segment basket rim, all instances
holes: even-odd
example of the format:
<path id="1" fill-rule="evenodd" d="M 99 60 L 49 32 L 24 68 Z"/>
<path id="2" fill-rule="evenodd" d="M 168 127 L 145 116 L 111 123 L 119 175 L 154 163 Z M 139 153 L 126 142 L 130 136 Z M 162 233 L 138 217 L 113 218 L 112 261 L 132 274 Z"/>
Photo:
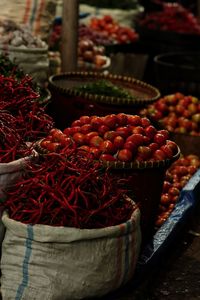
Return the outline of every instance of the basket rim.
<path id="1" fill-rule="evenodd" d="M 180 157 L 181 153 L 179 146 L 177 145 L 178 150 L 176 154 L 170 159 L 168 158 L 164 160 L 152 161 L 140 161 L 136 160 L 132 162 L 127 163 L 129 162 L 113 161 L 99 161 L 103 167 L 113 169 L 117 169 L 122 170 L 120 169 L 129 170 L 134 169 L 136 170 L 161 168 L 170 166 L 173 162 L 174 162 Z M 44 155 L 49 153 L 51 152 L 46 149 L 42 148 L 41 145 L 40 145 L 43 139 L 41 139 L 36 142 L 35 142 L 34 146 L 36 150 L 40 155 Z"/>
<path id="2" fill-rule="evenodd" d="M 193 56 L 195 55 L 200 57 L 200 53 L 189 51 L 172 51 L 174 52 L 161 53 L 155 56 L 153 61 L 159 65 L 170 67 L 175 67 L 179 69 L 182 69 L 187 70 L 185 69 L 192 70 L 196 70 L 198 69 L 194 66 L 190 66 L 186 65 L 182 66 L 183 65 L 178 65 L 175 63 L 163 61 L 162 58 L 166 58 L 176 56 L 184 56 L 188 55 L 189 56 Z"/>
<path id="3" fill-rule="evenodd" d="M 135 169 L 139 170 L 148 169 L 156 169 L 170 166 L 173 162 L 174 162 L 179 158 L 181 153 L 180 149 L 177 144 L 178 150 L 178 152 L 170 159 L 168 158 L 164 160 L 152 161 L 134 161 L 129 163 L 116 161 L 109 162 L 103 162 L 103 165 L 106 167 L 114 169 L 122 169 L 126 170 Z"/>
<path id="4" fill-rule="evenodd" d="M 157 100 L 161 95 L 159 90 L 155 87 L 147 83 L 130 76 L 124 76 L 115 74 L 107 73 L 101 73 L 89 71 L 88 72 L 82 71 L 71 71 L 73 72 L 68 72 L 52 75 L 49 78 L 49 85 L 55 88 L 62 93 L 66 93 L 70 96 L 81 96 L 89 100 L 101 103 L 119 105 L 130 105 L 137 104 L 141 105 L 153 102 Z M 55 82 L 56 79 L 73 78 L 71 77 L 78 78 L 86 78 L 107 79 L 119 81 L 126 83 L 130 83 L 135 85 L 141 88 L 146 88 L 153 96 L 145 97 L 140 97 L 132 99 L 128 99 L 116 97 L 112 97 L 103 95 L 93 94 L 82 92 L 69 88 L 63 88 L 56 85 Z"/>

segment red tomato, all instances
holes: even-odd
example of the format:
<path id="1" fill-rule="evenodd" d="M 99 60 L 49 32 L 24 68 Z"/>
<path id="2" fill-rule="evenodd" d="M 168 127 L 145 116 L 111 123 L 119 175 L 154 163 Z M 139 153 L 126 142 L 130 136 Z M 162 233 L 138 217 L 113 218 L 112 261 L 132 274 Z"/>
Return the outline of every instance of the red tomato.
<path id="1" fill-rule="evenodd" d="M 159 147 L 157 143 L 156 143 L 151 143 L 150 142 L 149 147 L 154 153 Z"/>
<path id="2" fill-rule="evenodd" d="M 103 137 L 105 141 L 106 140 L 114 141 L 115 137 L 118 135 L 116 131 L 107 131 L 104 135 Z"/>
<path id="3" fill-rule="evenodd" d="M 62 147 L 66 147 L 72 144 L 72 139 L 69 137 L 65 135 L 60 139 L 60 141 L 59 142 Z"/>
<path id="4" fill-rule="evenodd" d="M 102 126 L 99 126 L 98 130 L 99 134 L 103 136 L 105 133 L 109 131 L 109 127 L 105 125 L 100 125 Z"/>
<path id="5" fill-rule="evenodd" d="M 60 148 L 60 144 L 56 142 L 49 142 L 51 143 L 46 143 L 45 148 L 46 149 L 51 152 L 55 152 Z"/>
<path id="6" fill-rule="evenodd" d="M 102 153 L 109 154 L 114 154 L 116 150 L 116 149 L 113 144 L 110 140 L 104 140 L 101 144 L 100 142 L 99 149 Z"/>
<path id="7" fill-rule="evenodd" d="M 170 202 L 170 197 L 168 193 L 163 194 L 161 196 L 161 200 L 160 201 L 162 205 L 168 205 Z"/>
<path id="8" fill-rule="evenodd" d="M 84 134 L 86 134 L 92 131 L 92 126 L 89 124 L 85 124 L 80 127 L 80 132 Z"/>
<path id="9" fill-rule="evenodd" d="M 143 127 L 141 126 L 137 126 L 132 128 L 132 133 L 135 134 L 140 134 L 144 135 L 145 133 L 145 131 Z"/>
<path id="10" fill-rule="evenodd" d="M 76 133 L 79 132 L 80 132 L 80 128 L 82 127 L 79 126 L 75 126 L 70 128 L 69 133 L 71 136 Z"/>
<path id="11" fill-rule="evenodd" d="M 141 125 L 141 117 L 137 115 L 128 115 L 128 124 L 136 126 Z"/>
<path id="12" fill-rule="evenodd" d="M 101 150 L 100 152 L 99 148 L 95 147 L 90 147 L 89 150 L 89 152 L 93 155 L 94 159 L 99 159 L 99 158 L 101 154 Z"/>
<path id="13" fill-rule="evenodd" d="M 116 161 L 116 158 L 114 157 L 110 154 L 102 154 L 99 159 L 103 161 Z"/>
<path id="14" fill-rule="evenodd" d="M 159 133 L 155 134 L 155 135 L 153 139 L 153 141 L 159 145 L 160 145 L 160 146 L 165 144 L 166 140 L 165 136 L 162 134 Z"/>
<path id="15" fill-rule="evenodd" d="M 134 144 L 138 146 L 143 145 L 144 141 L 144 138 L 142 134 L 133 134 L 126 139 L 127 142 L 130 141 L 134 143 Z"/>
<path id="16" fill-rule="evenodd" d="M 154 126 L 150 125 L 145 128 L 145 132 L 146 136 L 150 138 L 151 139 L 153 139 L 155 135 L 157 132 L 157 130 Z"/>
<path id="17" fill-rule="evenodd" d="M 97 136 L 98 136 L 98 132 L 94 131 L 90 132 L 85 135 L 85 143 L 88 144 L 89 144 L 90 141 L 92 137 Z"/>
<path id="18" fill-rule="evenodd" d="M 153 153 L 153 158 L 156 160 L 165 160 L 167 158 L 166 155 L 162 150 L 158 149 Z"/>
<path id="19" fill-rule="evenodd" d="M 160 149 L 166 154 L 167 158 L 169 158 L 169 159 L 173 157 L 173 152 L 171 148 L 167 145 L 162 145 Z"/>
<path id="20" fill-rule="evenodd" d="M 101 117 L 95 116 L 93 117 L 91 117 L 91 119 L 90 123 L 93 128 L 94 129 L 98 129 L 98 126 L 99 128 L 102 124 L 103 126 L 103 121 Z"/>
<path id="21" fill-rule="evenodd" d="M 81 116 L 79 120 L 80 120 L 81 124 L 82 125 L 91 123 L 90 122 L 91 117 L 89 116 Z"/>
<path id="22" fill-rule="evenodd" d="M 56 142 L 60 140 L 60 138 L 64 135 L 62 131 L 60 129 L 54 128 L 50 130 L 49 134 L 52 136 L 52 140 Z"/>
<path id="23" fill-rule="evenodd" d="M 82 124 L 80 120 L 76 120 L 72 122 L 71 127 L 79 126 L 83 125 Z"/>
<path id="24" fill-rule="evenodd" d="M 90 150 L 90 147 L 86 145 L 83 145 L 78 148 L 87 152 L 91 151 Z"/>
<path id="25" fill-rule="evenodd" d="M 94 136 L 90 139 L 89 144 L 90 146 L 95 147 L 99 147 L 99 146 L 103 141 L 103 140 L 100 136 L 96 135 L 97 136 Z"/>
<path id="26" fill-rule="evenodd" d="M 170 140 L 167 140 L 166 143 L 172 150 L 174 155 L 178 153 L 178 147 L 176 143 Z"/>
<path id="27" fill-rule="evenodd" d="M 122 149 L 124 145 L 125 140 L 124 139 L 124 138 L 120 136 L 116 136 L 114 139 L 113 143 L 116 149 Z"/>
<path id="28" fill-rule="evenodd" d="M 78 132 L 76 133 L 72 136 L 72 137 L 75 142 L 79 145 L 83 145 L 85 142 L 85 135 L 79 132 Z"/>
<path id="29" fill-rule="evenodd" d="M 126 149 L 122 149 L 121 151 L 120 149 L 117 155 L 117 159 L 123 162 L 131 162 L 133 157 L 132 152 L 130 150 Z"/>
<path id="30" fill-rule="evenodd" d="M 117 119 L 117 122 L 119 126 L 122 126 L 127 125 L 128 120 L 128 116 L 124 113 L 120 113 L 116 115 Z"/>
<path id="31" fill-rule="evenodd" d="M 131 132 L 131 131 L 130 127 L 127 127 L 123 126 L 121 127 L 117 127 L 116 129 L 117 135 L 119 135 L 124 138 L 127 138 Z"/>
<path id="32" fill-rule="evenodd" d="M 138 154 L 137 154 L 143 161 L 144 159 L 144 161 L 149 159 L 152 155 L 152 151 L 149 147 L 145 146 L 139 146 L 138 149 Z"/>
<path id="33" fill-rule="evenodd" d="M 108 126 L 111 130 L 112 129 L 116 127 L 117 123 L 118 120 L 116 115 L 115 114 L 111 114 L 106 116 L 103 118 L 104 125 Z"/>
<path id="34" fill-rule="evenodd" d="M 127 149 L 131 151 L 133 155 L 135 155 L 137 151 L 138 146 L 136 145 L 131 141 L 128 141 L 124 143 L 124 149 Z"/>
<path id="35" fill-rule="evenodd" d="M 143 117 L 142 119 L 141 117 L 141 123 L 142 127 L 146 128 L 147 127 L 151 125 L 151 123 L 149 119 L 147 117 Z"/>

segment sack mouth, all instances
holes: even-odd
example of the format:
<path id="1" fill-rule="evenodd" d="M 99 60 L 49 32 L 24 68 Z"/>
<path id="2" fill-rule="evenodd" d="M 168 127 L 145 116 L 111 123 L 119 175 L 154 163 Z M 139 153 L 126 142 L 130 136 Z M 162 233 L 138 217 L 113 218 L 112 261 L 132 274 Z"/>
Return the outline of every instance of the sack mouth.
<path id="1" fill-rule="evenodd" d="M 16 235 L 20 237 L 26 238 L 29 231 L 32 231 L 33 240 L 40 242 L 44 242 L 69 243 L 79 241 L 89 240 L 101 238 L 118 237 L 126 235 L 139 229 L 140 231 L 140 210 L 138 206 L 131 198 L 127 197 L 124 201 L 130 201 L 133 206 L 133 211 L 130 218 L 127 221 L 117 225 L 102 228 L 92 229 L 82 229 L 73 227 L 55 226 L 40 224 L 33 225 L 20 222 L 13 219 L 9 217 L 8 211 L 4 211 L 2 217 L 2 221 L 5 227 Z M 51 234 L 48 233 L 51 232 Z"/>
<path id="2" fill-rule="evenodd" d="M 113 74 L 109 74 L 94 72 L 68 72 L 60 74 L 49 76 L 49 86 L 55 90 L 67 96 L 80 97 L 100 103 L 120 106 L 124 105 L 133 106 L 131 105 L 139 106 L 153 102 L 157 100 L 160 96 L 159 90 L 151 85 L 139 80 L 132 77 L 124 76 Z M 103 95 L 101 94 L 93 94 L 76 90 L 73 88 L 79 85 L 77 84 L 84 84 L 88 81 L 89 83 L 102 79 L 107 80 L 114 84 L 118 85 L 127 90 L 132 94 L 133 94 L 133 98 L 129 99 Z"/>

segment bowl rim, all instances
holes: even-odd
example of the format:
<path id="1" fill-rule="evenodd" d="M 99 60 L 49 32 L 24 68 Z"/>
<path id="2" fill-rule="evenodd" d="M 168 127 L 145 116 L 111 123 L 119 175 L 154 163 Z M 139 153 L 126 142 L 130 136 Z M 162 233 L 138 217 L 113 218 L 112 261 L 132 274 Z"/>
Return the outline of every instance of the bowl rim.
<path id="1" fill-rule="evenodd" d="M 120 75 L 108 73 L 99 72 L 71 71 L 73 72 L 68 72 L 52 75 L 49 78 L 49 86 L 55 88 L 62 93 L 66 93 L 70 96 L 84 97 L 86 99 L 91 100 L 95 102 L 116 105 L 134 105 L 132 104 L 141 105 L 148 104 L 153 102 L 157 100 L 161 95 L 160 91 L 155 87 L 145 82 L 129 76 Z M 153 94 L 148 98 L 147 96 L 130 99 L 121 98 L 117 97 L 101 95 L 97 94 L 92 94 L 78 91 L 71 88 L 63 88 L 56 85 L 55 82 L 56 79 L 73 78 L 71 77 L 80 78 L 86 78 L 107 79 L 113 81 L 118 81 L 135 85 L 141 88 L 145 88 Z"/>

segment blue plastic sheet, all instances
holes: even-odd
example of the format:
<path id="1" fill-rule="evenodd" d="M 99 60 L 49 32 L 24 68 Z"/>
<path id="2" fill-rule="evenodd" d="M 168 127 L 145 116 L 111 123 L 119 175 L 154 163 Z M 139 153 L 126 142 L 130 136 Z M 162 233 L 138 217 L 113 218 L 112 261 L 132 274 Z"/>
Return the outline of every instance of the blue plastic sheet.
<path id="1" fill-rule="evenodd" d="M 143 249 L 139 258 L 135 274 L 133 281 L 133 284 L 137 284 L 143 277 L 144 273 L 157 264 L 165 251 L 175 239 L 180 232 L 184 225 L 187 221 L 188 217 L 192 215 L 197 204 L 200 200 L 200 168 L 191 178 L 186 185 L 182 190 L 178 201 L 174 209 L 167 220 L 165 222 L 157 231 L 154 235 L 152 239 Z"/>

